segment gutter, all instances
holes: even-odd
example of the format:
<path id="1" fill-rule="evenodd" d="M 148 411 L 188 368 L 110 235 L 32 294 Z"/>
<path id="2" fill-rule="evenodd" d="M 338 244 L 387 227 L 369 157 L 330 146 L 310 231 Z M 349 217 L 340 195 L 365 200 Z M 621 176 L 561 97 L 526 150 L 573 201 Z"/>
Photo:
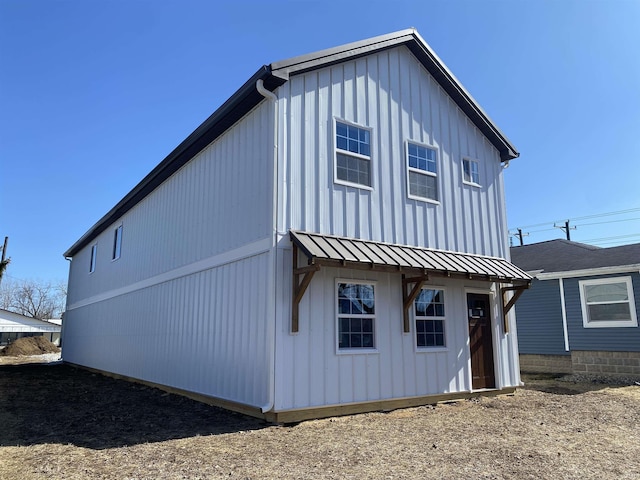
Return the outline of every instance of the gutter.
<path id="1" fill-rule="evenodd" d="M 613 266 L 599 267 L 576 270 L 565 271 L 544 273 L 539 273 L 534 276 L 540 280 L 545 280 L 567 278 L 605 275 L 612 274 L 640 272 L 640 264 L 628 264 L 630 265 Z"/>
<path id="2" fill-rule="evenodd" d="M 272 260 L 271 269 L 271 283 L 267 311 L 272 313 L 272 317 L 269 323 L 266 341 L 272 350 L 269 359 L 269 373 L 268 402 L 264 405 L 260 407 L 262 413 L 266 413 L 273 410 L 275 402 L 275 391 L 276 337 L 277 308 L 275 299 L 277 294 L 276 287 L 278 228 L 278 146 L 279 118 L 278 99 L 277 95 L 265 88 L 263 78 L 256 79 L 255 87 L 257 92 L 268 100 L 273 101 L 273 173 L 272 192 L 273 196 L 272 201 L 272 230 L 271 235 L 272 239 L 271 252 Z"/>

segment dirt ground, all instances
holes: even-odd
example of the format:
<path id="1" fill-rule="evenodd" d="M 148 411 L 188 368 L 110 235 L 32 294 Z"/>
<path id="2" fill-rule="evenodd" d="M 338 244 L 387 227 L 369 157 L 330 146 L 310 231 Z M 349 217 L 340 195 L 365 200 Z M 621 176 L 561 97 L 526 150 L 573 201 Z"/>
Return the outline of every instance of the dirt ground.
<path id="1" fill-rule="evenodd" d="M 457 403 L 304 422 L 282 428 L 147 387 L 117 380 L 59 364 L 0 365 L 0 479 L 254 479 L 609 479 L 640 479 L 640 386 L 611 386 L 589 383 L 572 383 L 543 376 L 525 378 L 527 385 L 512 396 L 474 399 Z"/>

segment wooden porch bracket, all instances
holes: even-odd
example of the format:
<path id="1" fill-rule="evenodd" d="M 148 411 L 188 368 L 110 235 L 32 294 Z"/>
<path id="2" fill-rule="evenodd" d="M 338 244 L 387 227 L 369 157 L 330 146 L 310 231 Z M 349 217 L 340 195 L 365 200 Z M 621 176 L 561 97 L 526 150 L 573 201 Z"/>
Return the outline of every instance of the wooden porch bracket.
<path id="1" fill-rule="evenodd" d="M 402 279 L 403 309 L 403 329 L 404 333 L 409 333 L 410 331 L 409 309 L 420 292 L 424 284 L 429 278 L 427 274 L 422 275 L 422 276 L 406 278 L 403 274 Z M 415 284 L 410 293 L 407 295 L 407 287 L 411 284 Z"/>
<path id="2" fill-rule="evenodd" d="M 508 326 L 507 315 L 516 302 L 525 290 L 529 289 L 530 284 L 528 283 L 524 285 L 515 286 L 503 287 L 501 289 L 503 308 L 503 315 L 504 331 L 506 334 L 509 330 Z M 506 303 L 506 293 L 513 290 L 514 294 L 510 300 Z"/>
<path id="3" fill-rule="evenodd" d="M 292 253 L 293 257 L 292 262 L 293 266 L 292 299 L 292 310 L 291 333 L 297 333 L 299 330 L 299 303 L 307 289 L 315 273 L 320 269 L 320 265 L 314 264 L 310 264 L 307 266 L 298 268 L 297 264 L 298 260 L 298 246 L 293 242 L 293 249 Z M 300 275 L 305 275 L 300 282 Z"/>

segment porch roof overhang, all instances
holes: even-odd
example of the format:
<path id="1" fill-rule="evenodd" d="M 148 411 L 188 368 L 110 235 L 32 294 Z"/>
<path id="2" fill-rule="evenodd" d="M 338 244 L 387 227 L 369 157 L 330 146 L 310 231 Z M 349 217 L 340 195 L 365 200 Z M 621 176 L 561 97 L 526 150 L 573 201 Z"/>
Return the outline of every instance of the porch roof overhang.
<path id="1" fill-rule="evenodd" d="M 302 251 L 309 261 L 309 265 L 320 265 L 378 270 L 427 275 L 426 274 L 449 277 L 462 277 L 475 280 L 523 285 L 528 285 L 533 278 L 526 272 L 504 259 L 495 257 L 380 242 L 291 230 L 290 237 L 293 243 Z"/>
<path id="2" fill-rule="evenodd" d="M 293 283 L 291 333 L 299 332 L 299 303 L 316 272 L 323 266 L 393 272 L 402 274 L 403 320 L 403 329 L 407 334 L 410 330 L 409 310 L 416 297 L 430 276 L 456 277 L 512 285 L 500 287 L 503 306 L 504 331 L 508 331 L 507 314 L 520 296 L 530 286 L 532 278 L 529 274 L 502 258 L 380 242 L 291 230 L 289 235 L 293 245 Z M 308 266 L 298 267 L 298 253 L 300 249 L 307 258 Z M 512 298 L 507 299 L 508 292 L 513 292 Z"/>

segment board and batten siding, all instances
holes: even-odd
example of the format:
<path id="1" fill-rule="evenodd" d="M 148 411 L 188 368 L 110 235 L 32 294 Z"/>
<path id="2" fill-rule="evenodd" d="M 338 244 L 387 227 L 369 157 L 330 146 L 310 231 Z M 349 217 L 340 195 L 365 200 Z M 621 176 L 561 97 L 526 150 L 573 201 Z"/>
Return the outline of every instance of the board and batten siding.
<path id="1" fill-rule="evenodd" d="M 606 278 L 631 276 L 636 304 L 635 307 L 638 318 L 640 318 L 640 272 L 618 274 L 564 279 L 565 297 L 570 349 L 575 350 L 598 351 L 628 351 L 635 352 L 640 351 L 640 327 L 596 328 L 584 328 L 583 323 L 579 285 L 580 280 L 602 279 Z"/>
<path id="2" fill-rule="evenodd" d="M 196 156 L 73 257 L 70 268 L 69 291 L 64 333 L 64 361 L 253 406 L 263 406 L 268 401 L 273 353 L 273 227 L 273 105 L 264 101 Z M 121 257 L 112 262 L 113 233 L 119 224 L 123 225 Z M 91 244 L 97 244 L 98 256 L 95 271 L 89 274 Z"/>
<path id="3" fill-rule="evenodd" d="M 559 279 L 547 280 L 536 280 L 532 283 L 531 287 L 522 294 L 515 306 L 517 322 L 519 350 L 520 354 L 570 355 L 565 349 L 560 288 Z"/>
<path id="4" fill-rule="evenodd" d="M 97 262 L 95 271 L 89 275 L 91 244 L 82 249 L 72 260 L 70 269 L 68 305 L 72 305 L 81 300 L 153 277 L 272 236 L 272 227 L 273 115 L 272 104 L 263 102 L 196 156 L 99 236 L 92 244 L 97 244 Z M 123 225 L 121 258 L 112 262 L 114 228 Z"/>
<path id="5" fill-rule="evenodd" d="M 266 339 L 271 338 L 272 323 L 264 319 L 271 303 L 268 298 L 270 291 L 263 286 L 271 268 L 271 253 L 258 255 L 84 306 L 65 312 L 63 353 L 65 361 L 146 381 L 255 406 L 261 406 L 268 402 L 271 348 Z"/>
<path id="6" fill-rule="evenodd" d="M 500 158 L 498 152 L 405 46 L 295 76 L 278 89 L 281 128 L 279 138 L 280 166 L 279 231 L 284 232 L 289 228 L 387 242 L 482 254 L 508 258 L 506 219 Z M 334 118 L 371 129 L 372 189 L 368 190 L 334 183 Z M 438 175 L 439 205 L 411 199 L 407 196 L 405 145 L 408 140 L 438 148 Z M 482 186 L 476 187 L 462 183 L 462 157 L 469 157 L 478 160 Z"/>
<path id="7" fill-rule="evenodd" d="M 447 348 L 442 350 L 416 351 L 415 326 L 411 324 L 411 333 L 403 333 L 401 286 L 401 274 L 323 267 L 313 278 L 299 306 L 300 321 L 298 334 L 290 334 L 291 306 L 291 281 L 279 282 L 277 286 L 278 323 L 277 327 L 275 411 L 291 409 L 466 391 L 471 391 L 471 377 L 468 326 L 466 311 L 466 293 L 469 289 L 489 293 L 490 283 L 435 278 L 426 285 L 445 289 Z M 373 353 L 355 353 L 339 352 L 337 346 L 336 279 L 375 281 L 375 334 L 377 351 Z M 520 379 L 517 364 L 517 340 L 512 334 L 503 334 L 498 303 L 494 294 L 492 314 L 496 381 L 501 387 L 518 386 Z M 291 251 L 280 248 L 278 252 L 278 274 L 284 278 L 290 278 L 291 266 Z"/>

